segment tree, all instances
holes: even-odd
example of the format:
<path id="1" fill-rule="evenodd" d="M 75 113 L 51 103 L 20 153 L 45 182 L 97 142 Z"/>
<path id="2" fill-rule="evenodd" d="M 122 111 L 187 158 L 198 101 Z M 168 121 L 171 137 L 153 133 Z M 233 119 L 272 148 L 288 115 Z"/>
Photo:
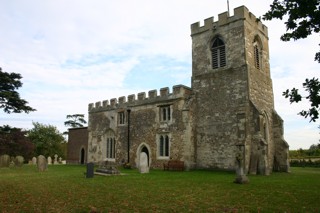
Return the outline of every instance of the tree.
<path id="1" fill-rule="evenodd" d="M 282 41 L 286 41 L 302 39 L 306 38 L 313 33 L 320 33 L 320 0 L 274 0 L 270 6 L 270 10 L 262 16 L 264 20 L 280 19 L 287 18 L 285 22 L 287 32 L 282 35 L 281 38 Z M 310 79 L 306 79 L 303 85 L 304 89 L 310 94 L 304 97 L 300 95 L 298 89 L 293 88 L 292 90 L 287 89 L 282 95 L 289 99 L 290 103 L 302 101 L 303 98 L 309 100 L 311 106 L 308 110 L 304 110 L 298 113 L 305 117 L 310 117 L 310 121 L 315 122 L 319 117 L 319 110 L 320 98 L 319 93 L 320 87 L 318 78 L 314 78 Z M 320 51 L 315 54 L 314 60 L 320 62 Z"/>
<path id="2" fill-rule="evenodd" d="M 283 94 L 286 98 L 289 98 L 290 102 L 290 103 L 302 101 L 302 98 L 309 100 L 311 107 L 309 110 L 303 110 L 299 113 L 300 115 L 306 117 L 304 118 L 310 117 L 310 121 L 311 121 L 315 122 L 319 117 L 319 113 L 320 107 L 319 109 L 320 99 L 320 93 L 319 95 L 320 87 L 320 83 L 318 79 L 312 78 L 314 79 L 306 79 L 304 83 L 303 82 L 303 86 L 308 93 L 307 97 L 302 97 L 299 93 L 297 88 L 293 88 L 290 92 L 288 88 Z"/>
<path id="3" fill-rule="evenodd" d="M 71 128 L 83 127 L 83 125 L 87 123 L 85 119 L 84 118 L 84 114 L 75 114 L 71 115 L 67 115 L 66 118 L 70 120 L 68 120 L 63 124 L 66 126 L 73 127 Z"/>
<path id="4" fill-rule="evenodd" d="M 13 112 L 14 113 L 19 113 L 23 112 L 28 113 L 36 110 L 26 104 L 28 104 L 27 100 L 21 99 L 19 94 L 16 90 L 20 88 L 22 84 L 20 80 L 22 78 L 20 74 L 3 72 L 2 71 L 1 66 L 0 68 L 0 108 L 3 108 L 4 112 L 9 113 Z"/>
<path id="5" fill-rule="evenodd" d="M 59 132 L 55 126 L 41 124 L 37 122 L 33 122 L 33 128 L 29 131 L 28 136 L 28 137 L 35 146 L 35 154 L 38 155 L 43 155 L 47 157 L 49 156 L 53 157 L 56 153 L 60 157 L 65 158 L 65 155 L 63 149 L 63 145 L 65 142 L 64 138 L 60 132 Z"/>
<path id="6" fill-rule="evenodd" d="M 33 143 L 26 137 L 26 131 L 22 131 L 21 129 L 17 128 L 13 128 L 7 125 L 3 125 L 5 126 L 0 126 L 0 155 L 3 154 L 7 154 L 11 156 L 16 156 L 20 155 L 24 157 L 26 160 L 32 158 L 34 153 L 34 149 L 35 147 Z"/>

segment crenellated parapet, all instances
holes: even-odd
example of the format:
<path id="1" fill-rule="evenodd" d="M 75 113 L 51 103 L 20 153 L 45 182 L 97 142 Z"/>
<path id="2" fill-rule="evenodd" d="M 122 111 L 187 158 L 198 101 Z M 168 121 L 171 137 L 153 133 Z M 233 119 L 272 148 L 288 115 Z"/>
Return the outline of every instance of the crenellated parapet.
<path id="1" fill-rule="evenodd" d="M 204 25 L 200 27 L 200 22 L 197 22 L 191 25 L 191 35 L 201 33 L 205 31 L 212 30 L 219 28 L 219 27 L 227 24 L 232 23 L 238 20 L 245 20 L 251 24 L 252 25 L 256 25 L 260 31 L 261 31 L 266 35 L 268 35 L 268 30 L 266 26 L 253 14 L 249 11 L 247 7 L 243 6 L 234 9 L 234 14 L 233 16 L 229 16 L 228 12 L 225 12 L 218 15 L 218 20 L 214 22 L 214 17 L 211 17 L 204 20 Z"/>
<path id="2" fill-rule="evenodd" d="M 109 100 L 100 101 L 95 103 L 89 103 L 88 108 L 89 112 L 93 111 L 108 110 L 119 108 L 131 107 L 136 106 L 147 104 L 152 104 L 157 102 L 161 102 L 173 100 L 181 98 L 185 98 L 189 96 L 190 95 L 192 91 L 189 87 L 182 85 L 176 85 L 172 87 L 172 92 L 170 93 L 169 87 L 161 88 L 158 94 L 158 90 L 150 90 L 146 95 L 146 92 L 141 92 L 136 95 L 134 94 L 128 95 L 126 99 L 125 95 L 118 98 L 113 98 Z"/>

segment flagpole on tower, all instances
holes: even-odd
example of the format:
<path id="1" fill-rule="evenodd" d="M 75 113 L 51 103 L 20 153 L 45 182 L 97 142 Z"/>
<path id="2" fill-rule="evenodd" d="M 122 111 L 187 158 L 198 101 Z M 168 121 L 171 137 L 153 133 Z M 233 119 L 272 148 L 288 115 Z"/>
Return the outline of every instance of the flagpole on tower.
<path id="1" fill-rule="evenodd" d="M 228 12 L 228 18 L 230 16 L 229 5 L 229 0 L 227 0 L 227 4 Z"/>

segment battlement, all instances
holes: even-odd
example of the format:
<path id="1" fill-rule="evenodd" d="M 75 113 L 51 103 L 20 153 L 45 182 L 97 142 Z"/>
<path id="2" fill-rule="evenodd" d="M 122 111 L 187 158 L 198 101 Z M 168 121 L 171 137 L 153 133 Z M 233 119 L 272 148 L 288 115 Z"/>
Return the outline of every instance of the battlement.
<path id="1" fill-rule="evenodd" d="M 109 100 L 99 101 L 95 103 L 89 103 L 88 108 L 89 112 L 94 110 L 113 109 L 120 107 L 123 108 L 129 106 L 131 107 L 136 105 L 151 104 L 158 101 L 170 100 L 185 97 L 191 94 L 192 90 L 188 87 L 183 85 L 175 85 L 172 89 L 172 93 L 170 93 L 169 88 L 170 87 L 161 88 L 159 91 L 159 96 L 157 90 L 152 90 L 148 91 L 148 97 L 147 97 L 145 92 L 141 92 L 137 94 L 137 99 L 135 94 L 132 94 L 127 96 L 127 101 L 125 96 L 122 96 L 117 99 L 118 98 L 113 98 Z"/>
<path id="2" fill-rule="evenodd" d="M 234 9 L 234 14 L 233 16 L 229 16 L 227 11 L 218 15 L 218 20 L 214 22 L 214 17 L 211 17 L 204 20 L 204 25 L 200 27 L 200 22 L 197 22 L 191 25 L 191 35 L 192 35 L 204 32 L 204 31 L 216 29 L 224 25 L 240 20 L 245 20 L 251 24 L 257 26 L 259 30 L 263 32 L 266 35 L 268 35 L 268 31 L 267 27 L 248 10 L 246 6 L 241 6 L 239 7 Z"/>

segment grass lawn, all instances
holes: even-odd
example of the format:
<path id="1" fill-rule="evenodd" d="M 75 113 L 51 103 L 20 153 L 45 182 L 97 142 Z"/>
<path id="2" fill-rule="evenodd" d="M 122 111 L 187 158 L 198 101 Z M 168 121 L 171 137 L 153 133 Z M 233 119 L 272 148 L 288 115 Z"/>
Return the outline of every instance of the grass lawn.
<path id="1" fill-rule="evenodd" d="M 86 166 L 58 165 L 50 165 L 47 172 L 38 172 L 35 166 L 25 165 L 21 168 L 0 168 L 0 212 L 89 212 L 92 208 L 102 212 L 320 212 L 320 169 L 314 168 L 291 168 L 291 173 L 274 173 L 269 176 L 249 176 L 250 183 L 245 185 L 234 184 L 235 174 L 231 172 L 215 171 L 200 171 L 178 172 L 155 170 L 151 170 L 149 174 L 141 174 L 134 170 L 121 170 L 128 175 L 118 176 L 94 176 L 94 178 L 85 178 L 83 174 L 86 170 Z"/>

